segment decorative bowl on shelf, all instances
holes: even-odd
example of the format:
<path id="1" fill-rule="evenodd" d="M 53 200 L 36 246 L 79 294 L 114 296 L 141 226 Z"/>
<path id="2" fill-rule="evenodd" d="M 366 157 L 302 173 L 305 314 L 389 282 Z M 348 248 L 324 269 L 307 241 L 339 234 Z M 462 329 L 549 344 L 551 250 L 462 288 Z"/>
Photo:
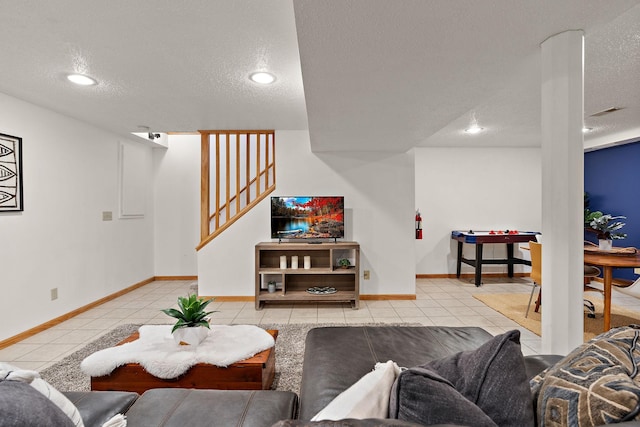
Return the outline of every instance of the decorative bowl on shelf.
<path id="1" fill-rule="evenodd" d="M 333 294 L 337 292 L 337 289 L 333 287 L 311 287 L 306 290 L 308 293 L 316 295 L 324 295 Z"/>

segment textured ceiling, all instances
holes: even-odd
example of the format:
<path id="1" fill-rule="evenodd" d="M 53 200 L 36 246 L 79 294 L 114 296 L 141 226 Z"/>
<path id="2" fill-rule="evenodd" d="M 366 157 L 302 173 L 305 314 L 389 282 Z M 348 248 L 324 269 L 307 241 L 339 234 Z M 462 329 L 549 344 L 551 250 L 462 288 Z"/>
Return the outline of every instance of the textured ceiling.
<path id="1" fill-rule="evenodd" d="M 585 33 L 585 115 L 613 106 L 626 106 L 625 110 L 597 120 L 585 120 L 595 131 L 586 138 L 634 125 L 640 137 L 640 80 L 633 76 L 640 76 L 640 6 L 638 1 L 571 0 L 421 1 L 352 0 L 347 2 L 319 2 L 315 0 L 294 1 L 311 139 L 316 149 L 337 150 L 353 144 L 363 149 L 401 151 L 416 146 L 540 146 L 540 43 L 550 36 L 569 29 L 583 29 Z M 463 131 L 475 119 L 487 132 L 472 136 Z"/>
<path id="2" fill-rule="evenodd" d="M 401 152 L 415 146 L 540 146 L 540 43 L 553 34 L 570 29 L 585 30 L 585 122 L 595 130 L 586 136 L 586 144 L 640 133 L 640 0 L 347 0 L 339 1 L 317 0 L 109 0 L 0 0 L 0 91 L 125 136 L 147 125 L 153 132 L 194 131 L 201 129 L 309 129 L 313 151 L 352 150 Z M 64 80 L 64 73 L 76 71 L 93 75 L 101 84 L 93 87 L 74 87 Z M 276 83 L 264 88 L 246 79 L 252 72 L 263 68 L 277 75 Z M 471 137 L 461 132 L 474 118 L 487 132 Z M 614 106 L 625 108 L 603 117 L 589 117 L 594 113 Z"/>
<path id="3" fill-rule="evenodd" d="M 154 131 L 194 131 L 201 129 L 307 129 L 307 123 L 292 3 L 287 1 L 169 0 L 90 0 L 22 1 L 0 0 L 0 52 L 3 58 L 0 70 L 0 91 L 120 133 L 139 131 L 138 125 L 148 126 Z M 64 74 L 73 71 L 89 74 L 101 83 L 94 87 L 72 87 L 65 79 Z M 276 83 L 267 87 L 255 85 L 246 78 L 252 71 L 266 68 L 278 76 Z"/>

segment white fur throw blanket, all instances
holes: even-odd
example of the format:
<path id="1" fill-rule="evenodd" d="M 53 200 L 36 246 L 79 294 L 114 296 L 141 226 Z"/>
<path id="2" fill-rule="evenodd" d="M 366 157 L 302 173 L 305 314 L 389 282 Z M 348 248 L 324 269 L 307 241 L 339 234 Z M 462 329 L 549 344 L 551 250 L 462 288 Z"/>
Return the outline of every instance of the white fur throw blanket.
<path id="1" fill-rule="evenodd" d="M 178 345 L 171 334 L 172 325 L 144 325 L 139 328 L 140 338 L 132 342 L 99 351 L 85 358 L 81 364 L 81 368 L 84 373 L 93 377 L 108 375 L 117 367 L 130 363 L 139 363 L 149 373 L 159 378 L 166 379 L 175 378 L 185 373 L 189 368 L 198 363 L 206 363 L 224 367 L 245 359 L 274 346 L 275 342 L 272 336 L 265 330 L 253 325 L 211 325 L 207 338 L 196 347 Z"/>

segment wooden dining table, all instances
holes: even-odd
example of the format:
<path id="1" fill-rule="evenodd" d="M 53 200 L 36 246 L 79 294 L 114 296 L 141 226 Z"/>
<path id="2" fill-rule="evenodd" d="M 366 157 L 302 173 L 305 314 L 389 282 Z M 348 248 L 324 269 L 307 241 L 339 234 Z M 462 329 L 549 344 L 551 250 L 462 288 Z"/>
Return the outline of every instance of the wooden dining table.
<path id="1" fill-rule="evenodd" d="M 584 264 L 601 267 L 603 271 L 604 297 L 604 319 L 603 330 L 608 331 L 611 327 L 611 301 L 613 274 L 613 268 L 636 268 L 640 267 L 640 253 L 637 252 L 631 255 L 627 254 L 585 251 L 584 256 Z"/>

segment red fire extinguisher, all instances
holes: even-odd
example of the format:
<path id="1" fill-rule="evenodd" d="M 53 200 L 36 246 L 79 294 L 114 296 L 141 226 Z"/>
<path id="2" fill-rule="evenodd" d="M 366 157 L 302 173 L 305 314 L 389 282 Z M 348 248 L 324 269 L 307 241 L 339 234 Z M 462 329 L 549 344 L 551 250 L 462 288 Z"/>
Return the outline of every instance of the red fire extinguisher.
<path id="1" fill-rule="evenodd" d="M 415 225 L 416 239 L 422 239 L 422 219 L 419 210 L 416 211 L 415 221 Z"/>

